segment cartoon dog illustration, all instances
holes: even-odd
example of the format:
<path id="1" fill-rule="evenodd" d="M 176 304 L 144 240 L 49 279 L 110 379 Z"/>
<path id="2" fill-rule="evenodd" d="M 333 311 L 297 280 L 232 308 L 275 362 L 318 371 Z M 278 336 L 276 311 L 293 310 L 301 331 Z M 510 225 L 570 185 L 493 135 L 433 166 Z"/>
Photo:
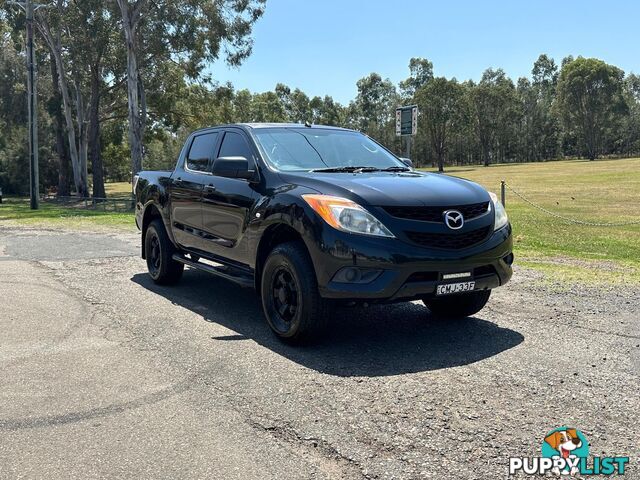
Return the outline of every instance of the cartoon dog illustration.
<path id="1" fill-rule="evenodd" d="M 556 458 L 573 459 L 578 458 L 572 452 L 582 446 L 582 442 L 578 436 L 576 429 L 567 429 L 562 431 L 557 431 L 549 435 L 545 438 L 545 442 L 551 446 L 554 450 L 558 451 L 559 455 L 555 455 L 551 458 Z M 573 475 L 578 474 L 580 470 L 576 467 L 572 467 L 570 474 Z M 560 470 L 556 467 L 553 471 L 556 475 L 560 475 Z M 570 472 L 562 472 L 566 474 Z"/>

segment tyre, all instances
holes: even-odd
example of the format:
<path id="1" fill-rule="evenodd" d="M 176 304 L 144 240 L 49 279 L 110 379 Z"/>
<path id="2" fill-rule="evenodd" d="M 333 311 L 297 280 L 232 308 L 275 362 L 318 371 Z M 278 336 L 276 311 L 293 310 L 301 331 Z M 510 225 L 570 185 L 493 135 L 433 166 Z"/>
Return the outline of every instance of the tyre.
<path id="1" fill-rule="evenodd" d="M 282 340 L 291 344 L 309 343 L 320 338 L 325 330 L 329 315 L 329 306 L 328 301 L 320 297 L 313 265 L 305 247 L 301 242 L 289 242 L 277 246 L 271 251 L 265 262 L 261 279 L 261 295 L 264 314 L 271 329 Z"/>
<path id="2" fill-rule="evenodd" d="M 156 284 L 173 284 L 180 280 L 184 269 L 184 264 L 174 261 L 172 257 L 176 250 L 167 234 L 163 223 L 159 218 L 152 221 L 146 231 L 145 238 L 145 247 L 146 259 L 149 275 Z"/>
<path id="3" fill-rule="evenodd" d="M 429 298 L 423 299 L 423 303 L 431 312 L 434 316 L 447 319 L 462 318 L 471 316 L 482 310 L 490 298 L 491 290 L 480 291 L 460 294 L 437 298 Z"/>

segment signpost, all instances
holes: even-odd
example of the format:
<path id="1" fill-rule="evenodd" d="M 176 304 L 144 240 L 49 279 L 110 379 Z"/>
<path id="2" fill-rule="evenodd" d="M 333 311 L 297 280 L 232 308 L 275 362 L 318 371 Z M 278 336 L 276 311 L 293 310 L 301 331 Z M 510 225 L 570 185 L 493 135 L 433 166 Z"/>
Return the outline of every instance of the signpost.
<path id="1" fill-rule="evenodd" d="M 401 136 L 406 138 L 406 157 L 410 159 L 411 141 L 411 137 L 417 135 L 417 129 L 418 109 L 417 105 L 398 107 L 396 110 L 396 136 Z"/>

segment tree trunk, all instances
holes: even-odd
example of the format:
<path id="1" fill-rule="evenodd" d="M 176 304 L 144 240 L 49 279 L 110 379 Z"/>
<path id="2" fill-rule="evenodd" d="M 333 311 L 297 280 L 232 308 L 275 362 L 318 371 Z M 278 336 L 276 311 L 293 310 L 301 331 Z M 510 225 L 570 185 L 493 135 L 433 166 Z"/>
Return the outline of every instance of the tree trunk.
<path id="1" fill-rule="evenodd" d="M 89 121 L 89 133 L 88 137 L 89 145 L 89 155 L 91 160 L 93 181 L 93 197 L 104 198 L 106 197 L 104 182 L 104 172 L 101 154 L 100 133 L 100 120 L 99 116 L 100 100 L 100 69 L 96 68 L 92 70 L 91 79 L 91 91 Z"/>
<path id="2" fill-rule="evenodd" d="M 84 183 L 82 179 L 80 164 L 77 147 L 75 128 L 72 116 L 72 110 L 71 101 L 69 95 L 67 80 L 61 69 L 63 68 L 60 52 L 54 52 L 59 75 L 58 76 L 63 101 L 62 103 L 68 138 L 69 149 L 71 160 L 75 187 L 78 194 L 83 194 L 83 187 Z"/>
<path id="3" fill-rule="evenodd" d="M 130 10 L 128 0 L 117 0 L 121 11 L 127 51 L 127 74 L 128 96 L 129 138 L 131 153 L 131 161 L 132 177 L 142 169 L 143 151 L 143 135 L 141 118 L 140 113 L 140 97 L 139 74 L 136 51 L 136 40 L 137 28 L 141 6 L 143 0 L 139 0 L 131 12 Z"/>
<path id="4" fill-rule="evenodd" d="M 58 181 L 57 196 L 70 196 L 69 171 L 69 162 L 70 164 L 69 151 L 65 142 L 64 127 L 64 119 L 61 107 L 62 97 L 57 79 L 58 75 L 54 56 L 50 52 L 51 64 L 51 75 L 53 80 L 52 85 L 53 93 L 52 100 L 49 106 L 49 112 L 52 117 L 55 132 L 56 142 L 56 149 L 58 156 Z"/>
<path id="5" fill-rule="evenodd" d="M 146 93 L 143 82 L 141 73 L 138 70 L 138 86 L 139 90 L 140 110 L 140 123 L 141 133 L 145 131 L 147 123 L 147 111 L 148 113 L 147 104 Z M 143 146 L 143 156 L 144 154 L 144 144 Z"/>
<path id="6" fill-rule="evenodd" d="M 84 194 L 83 187 L 84 183 L 82 177 L 76 141 L 75 129 L 72 114 L 72 107 L 69 92 L 69 88 L 64 68 L 64 64 L 62 58 L 62 47 L 59 35 L 54 36 L 45 21 L 39 19 L 38 26 L 49 47 L 50 52 L 53 56 L 58 74 L 58 79 L 59 89 L 62 96 L 62 105 L 68 138 L 69 154 L 70 154 L 75 187 L 78 194 Z"/>
<path id="7" fill-rule="evenodd" d="M 81 89 L 81 83 L 78 78 L 76 81 L 76 102 L 77 114 L 78 136 L 78 145 L 79 149 L 78 153 L 79 161 L 79 168 L 81 177 L 82 191 L 82 197 L 90 197 L 88 185 L 88 151 L 88 144 L 87 127 L 85 117 L 85 113 L 84 98 Z"/>

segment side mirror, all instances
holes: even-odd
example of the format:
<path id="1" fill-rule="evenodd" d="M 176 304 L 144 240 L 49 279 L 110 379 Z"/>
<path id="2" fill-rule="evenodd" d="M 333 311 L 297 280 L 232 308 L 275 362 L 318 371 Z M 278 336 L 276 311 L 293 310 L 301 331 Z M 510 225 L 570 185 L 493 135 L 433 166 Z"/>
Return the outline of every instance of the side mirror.
<path id="1" fill-rule="evenodd" d="M 400 159 L 404 164 L 410 168 L 414 168 L 414 166 L 412 160 L 408 158 L 400 158 Z"/>
<path id="2" fill-rule="evenodd" d="M 249 169 L 249 162 L 246 157 L 237 156 L 235 157 L 220 157 L 215 160 L 213 165 L 212 174 L 217 176 L 229 178 L 235 178 L 251 180 L 255 175 L 255 171 Z"/>

